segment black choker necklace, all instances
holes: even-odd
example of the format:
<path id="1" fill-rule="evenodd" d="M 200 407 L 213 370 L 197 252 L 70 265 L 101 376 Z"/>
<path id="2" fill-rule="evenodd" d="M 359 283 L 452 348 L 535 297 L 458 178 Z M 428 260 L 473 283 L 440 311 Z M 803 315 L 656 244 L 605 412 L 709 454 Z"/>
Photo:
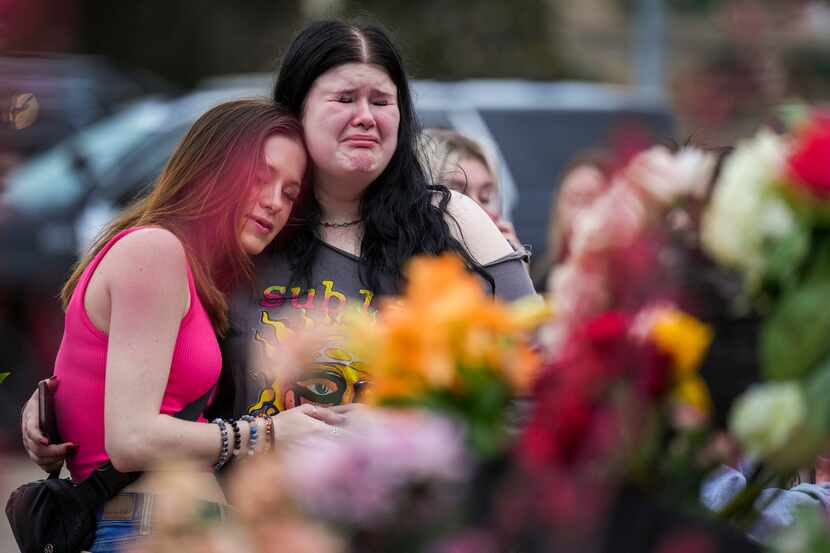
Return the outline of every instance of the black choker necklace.
<path id="1" fill-rule="evenodd" d="M 358 224 L 362 222 L 362 218 L 356 220 L 340 223 L 336 223 L 321 221 L 321 225 L 328 228 L 344 228 L 352 226 Z"/>

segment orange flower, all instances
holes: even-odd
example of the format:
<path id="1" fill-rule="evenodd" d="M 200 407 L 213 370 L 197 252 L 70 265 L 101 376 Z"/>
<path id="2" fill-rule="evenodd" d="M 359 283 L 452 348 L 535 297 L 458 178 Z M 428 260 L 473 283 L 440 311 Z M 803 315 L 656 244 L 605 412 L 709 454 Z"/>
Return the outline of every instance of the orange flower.
<path id="1" fill-rule="evenodd" d="M 368 395 L 374 403 L 394 399 L 414 399 L 429 390 L 449 390 L 455 393 L 463 393 L 464 384 L 462 371 L 488 371 L 495 378 L 502 378 L 517 389 L 526 390 L 539 364 L 539 359 L 529 351 L 527 333 L 550 317 L 549 307 L 540 299 L 524 301 L 514 306 L 509 306 L 488 296 L 475 276 L 469 273 L 456 255 L 445 255 L 438 257 L 424 257 L 413 260 L 407 269 L 408 287 L 402 297 L 382 302 L 375 319 L 364 313 L 354 312 L 347 317 L 351 347 L 364 362 L 373 384 Z"/>

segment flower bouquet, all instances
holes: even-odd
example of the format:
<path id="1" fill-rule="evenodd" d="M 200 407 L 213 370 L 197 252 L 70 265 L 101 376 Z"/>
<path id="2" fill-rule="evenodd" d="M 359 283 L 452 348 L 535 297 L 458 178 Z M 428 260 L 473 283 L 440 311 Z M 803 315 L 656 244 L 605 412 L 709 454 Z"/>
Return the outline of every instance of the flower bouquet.
<path id="1" fill-rule="evenodd" d="M 830 116 L 816 112 L 792 123 L 790 132 L 780 136 L 763 129 L 755 137 L 739 145 L 727 159 L 703 217 L 701 231 L 702 245 L 717 262 L 741 274 L 745 286 L 736 303 L 761 315 L 758 354 L 761 372 L 766 382 L 753 386 L 735 405 L 730 418 L 730 427 L 745 453 L 760 463 L 746 490 L 723 511 L 732 518 L 751 504 L 764 487 L 786 486 L 801 469 L 809 469 L 830 433 L 830 312 L 824 304 L 830 293 Z"/>
<path id="2" fill-rule="evenodd" d="M 347 334 L 351 337 L 349 346 L 362 360 L 373 380 L 366 397 L 373 406 L 421 408 L 453 417 L 465 425 L 468 442 L 477 455 L 485 459 L 504 451 L 509 445 L 511 415 L 515 412 L 515 400 L 528 392 L 541 360 L 531 343 L 532 331 L 549 317 L 551 311 L 543 300 L 534 297 L 509 305 L 486 295 L 476 277 L 466 271 L 458 257 L 447 255 L 440 257 L 415 259 L 408 268 L 408 287 L 402 297 L 383 303 L 375 317 L 356 309 L 347 320 Z"/>

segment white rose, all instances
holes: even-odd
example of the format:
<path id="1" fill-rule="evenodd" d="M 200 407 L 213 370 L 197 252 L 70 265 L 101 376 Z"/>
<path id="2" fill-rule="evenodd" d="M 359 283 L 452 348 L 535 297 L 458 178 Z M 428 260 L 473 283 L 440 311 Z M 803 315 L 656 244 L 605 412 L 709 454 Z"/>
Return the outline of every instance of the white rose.
<path id="1" fill-rule="evenodd" d="M 742 272 L 750 289 L 756 288 L 762 278 L 765 267 L 763 247 L 766 240 L 781 237 L 792 230 L 795 224 L 795 217 L 788 205 L 780 199 L 775 189 L 775 181 L 783 172 L 788 147 L 783 139 L 768 130 L 762 130 L 753 139 L 740 144 L 726 160 L 709 204 L 703 216 L 701 235 L 703 246 L 717 261 Z"/>
<path id="2" fill-rule="evenodd" d="M 771 382 L 753 386 L 737 400 L 730 415 L 729 428 L 742 446 L 746 453 L 754 457 L 765 459 L 781 451 L 791 440 L 795 431 L 801 427 L 806 418 L 806 407 L 802 390 L 797 382 Z"/>
<path id="3" fill-rule="evenodd" d="M 679 183 L 678 188 L 680 193 L 697 198 L 703 198 L 716 164 L 716 157 L 697 148 L 685 147 L 674 156 L 674 162 Z"/>
<path id="4" fill-rule="evenodd" d="M 684 197 L 702 197 L 705 191 L 715 165 L 715 157 L 696 148 L 687 147 L 674 154 L 661 145 L 650 149 L 636 156 L 625 170 L 625 177 L 632 186 L 641 191 L 661 206 L 668 206 Z"/>

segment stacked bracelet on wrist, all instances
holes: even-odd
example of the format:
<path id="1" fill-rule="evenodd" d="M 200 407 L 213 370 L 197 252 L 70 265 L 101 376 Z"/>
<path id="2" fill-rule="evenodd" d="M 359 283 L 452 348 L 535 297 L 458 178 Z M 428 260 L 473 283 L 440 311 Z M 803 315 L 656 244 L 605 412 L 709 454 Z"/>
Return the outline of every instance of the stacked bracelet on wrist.
<path id="1" fill-rule="evenodd" d="M 219 457 L 217 462 L 214 466 L 214 471 L 218 471 L 227 463 L 231 456 L 229 438 L 229 433 L 225 421 L 219 417 L 211 421 L 220 428 L 221 442 L 221 447 Z"/>
<path id="2" fill-rule="evenodd" d="M 239 419 L 246 422 L 250 425 L 249 426 L 248 455 L 251 456 L 255 453 L 255 449 L 257 441 L 257 432 L 258 430 L 256 420 L 253 416 L 249 415 L 244 415 Z"/>
<path id="3" fill-rule="evenodd" d="M 275 442 L 274 427 L 273 417 L 266 415 L 261 415 L 265 422 L 265 447 L 266 451 L 270 451 L 273 447 Z"/>
<path id="4" fill-rule="evenodd" d="M 231 425 L 234 435 L 233 452 L 233 456 L 238 456 L 241 451 L 241 432 L 239 428 L 238 423 L 235 419 L 231 419 L 227 422 Z"/>

